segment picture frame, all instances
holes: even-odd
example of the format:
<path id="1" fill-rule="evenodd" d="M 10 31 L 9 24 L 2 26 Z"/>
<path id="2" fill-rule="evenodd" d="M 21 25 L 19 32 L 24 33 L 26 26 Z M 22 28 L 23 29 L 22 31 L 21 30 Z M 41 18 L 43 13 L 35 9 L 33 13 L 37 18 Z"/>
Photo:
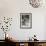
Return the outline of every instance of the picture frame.
<path id="1" fill-rule="evenodd" d="M 20 28 L 23 29 L 31 29 L 32 27 L 32 13 L 20 13 Z"/>

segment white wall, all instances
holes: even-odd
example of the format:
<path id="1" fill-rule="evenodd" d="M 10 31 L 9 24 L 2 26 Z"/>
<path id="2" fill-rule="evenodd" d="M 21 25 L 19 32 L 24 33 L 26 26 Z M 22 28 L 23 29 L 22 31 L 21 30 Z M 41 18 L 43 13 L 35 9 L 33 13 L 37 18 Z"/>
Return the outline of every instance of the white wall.
<path id="1" fill-rule="evenodd" d="M 45 30 L 45 23 L 46 19 L 45 21 L 46 9 L 44 8 L 34 8 L 30 6 L 32 5 L 30 5 L 28 0 L 0 0 L 0 15 L 1 17 L 5 16 L 8 17 L 6 16 L 14 18 L 13 19 L 12 25 L 10 31 L 8 31 L 10 34 L 18 40 L 26 40 L 30 37 L 31 37 L 35 34 L 36 34 L 38 39 L 40 40 L 44 40 L 46 36 L 45 35 L 46 33 L 45 32 L 46 28 Z M 32 13 L 32 29 L 20 29 L 20 13 Z M 0 39 L 2 39 L 2 35 L 1 38 Z M 0 31 L 0 33 L 1 33 L 1 32 Z M 44 34 L 44 33 L 45 33 L 45 34 Z"/>

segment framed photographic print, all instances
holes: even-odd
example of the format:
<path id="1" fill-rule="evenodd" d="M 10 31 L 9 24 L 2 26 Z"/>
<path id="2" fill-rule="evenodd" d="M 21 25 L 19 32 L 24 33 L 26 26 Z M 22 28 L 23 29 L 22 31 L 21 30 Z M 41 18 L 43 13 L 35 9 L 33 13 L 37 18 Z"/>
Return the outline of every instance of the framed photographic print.
<path id="1" fill-rule="evenodd" d="M 32 27 L 32 13 L 20 13 L 20 28 L 27 29 L 31 29 Z"/>

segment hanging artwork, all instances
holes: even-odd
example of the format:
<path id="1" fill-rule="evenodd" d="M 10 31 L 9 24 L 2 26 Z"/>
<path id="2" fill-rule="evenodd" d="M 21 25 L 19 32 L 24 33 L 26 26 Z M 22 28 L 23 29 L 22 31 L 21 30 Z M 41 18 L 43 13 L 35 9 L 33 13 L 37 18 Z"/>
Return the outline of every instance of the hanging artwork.
<path id="1" fill-rule="evenodd" d="M 41 6 L 43 4 L 43 0 L 29 0 L 30 5 L 32 5 L 32 7 L 37 8 Z"/>
<path id="2" fill-rule="evenodd" d="M 27 29 L 31 28 L 30 29 L 33 27 L 32 26 L 32 13 L 20 13 L 20 28 Z"/>

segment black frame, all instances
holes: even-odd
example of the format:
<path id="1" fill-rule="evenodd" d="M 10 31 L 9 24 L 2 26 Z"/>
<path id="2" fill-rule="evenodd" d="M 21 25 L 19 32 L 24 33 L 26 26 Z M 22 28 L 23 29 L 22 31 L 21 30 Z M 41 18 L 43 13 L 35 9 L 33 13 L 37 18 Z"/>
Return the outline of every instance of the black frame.
<path id="1" fill-rule="evenodd" d="M 20 27 L 21 29 L 31 29 L 32 28 L 32 13 L 20 13 Z M 29 26 L 26 27 L 26 26 L 22 24 L 23 21 L 22 21 L 24 17 L 27 18 L 27 20 L 29 20 L 28 24 Z M 25 16 L 26 16 L 26 17 Z M 30 25 L 29 25 L 30 24 Z M 23 26 L 22 25 L 23 25 Z M 24 26 L 24 27 L 23 27 Z"/>

